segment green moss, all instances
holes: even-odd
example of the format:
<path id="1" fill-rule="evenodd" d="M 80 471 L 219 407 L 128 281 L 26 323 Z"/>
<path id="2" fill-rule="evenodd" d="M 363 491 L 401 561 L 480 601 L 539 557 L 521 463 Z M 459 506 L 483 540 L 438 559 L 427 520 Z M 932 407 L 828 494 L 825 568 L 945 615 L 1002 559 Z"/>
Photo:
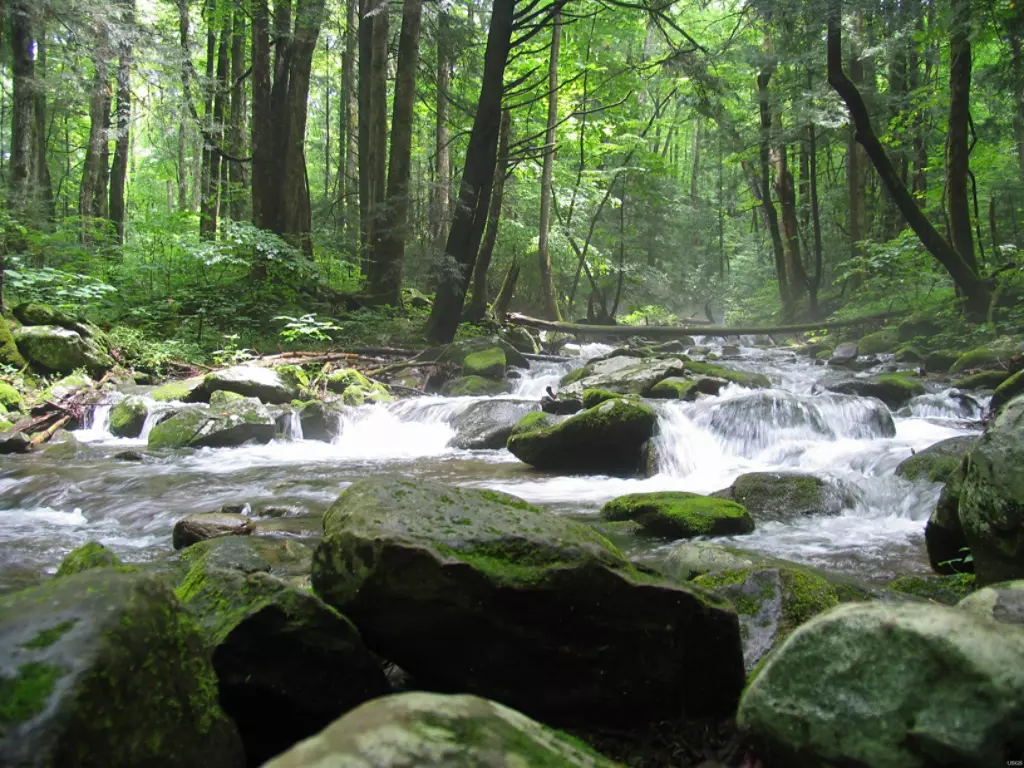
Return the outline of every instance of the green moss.
<path id="1" fill-rule="evenodd" d="M 13 428 L 14 424 L 8 420 L 0 418 L 0 432 L 4 432 L 9 430 Z"/>
<path id="2" fill-rule="evenodd" d="M 520 418 L 513 428 L 511 435 L 517 435 L 554 426 L 554 421 L 550 415 L 542 411 L 532 411 Z"/>
<path id="3" fill-rule="evenodd" d="M 69 553 L 62 561 L 54 577 L 66 577 L 92 568 L 113 567 L 121 566 L 120 560 L 106 547 L 96 542 L 88 542 Z"/>
<path id="4" fill-rule="evenodd" d="M 489 490 L 482 490 L 480 494 L 483 499 L 521 510 L 534 511 L 538 511 L 531 504 L 522 499 L 506 494 Z"/>
<path id="5" fill-rule="evenodd" d="M 891 352 L 895 349 L 899 342 L 898 336 L 891 331 L 881 331 L 863 337 L 858 344 L 857 352 L 859 356 L 868 356 Z"/>
<path id="6" fill-rule="evenodd" d="M 815 353 L 815 360 L 827 361 L 834 355 L 834 350 L 827 347 Z"/>
<path id="7" fill-rule="evenodd" d="M 0 364 L 9 366 L 20 369 L 26 366 L 27 362 L 18 349 L 11 333 L 7 319 L 0 313 Z"/>
<path id="8" fill-rule="evenodd" d="M 31 662 L 20 667 L 16 678 L 0 677 L 0 723 L 13 724 L 21 723 L 41 713 L 45 708 L 58 679 L 66 673 L 61 667 L 40 662 Z"/>
<path id="9" fill-rule="evenodd" d="M 356 385 L 363 388 L 369 388 L 372 384 L 363 374 L 354 369 L 341 369 L 330 373 L 327 377 L 326 382 L 328 390 L 340 394 L 344 392 L 349 386 Z"/>
<path id="10" fill-rule="evenodd" d="M 588 409 L 596 406 L 605 401 L 623 397 L 622 394 L 612 392 L 596 388 L 588 388 L 583 391 L 582 396 L 582 401 L 584 409 Z"/>
<path id="11" fill-rule="evenodd" d="M 959 351 L 946 349 L 929 353 L 925 358 L 925 370 L 930 373 L 944 373 L 950 370 L 950 367 L 960 358 L 961 354 Z"/>
<path id="12" fill-rule="evenodd" d="M 897 350 L 894 356 L 894 360 L 898 362 L 915 363 L 922 363 L 925 359 L 925 355 L 915 347 L 911 346 L 904 346 Z"/>
<path id="13" fill-rule="evenodd" d="M 744 387 L 756 389 L 761 388 L 770 388 L 771 382 L 765 375 L 761 374 L 731 369 L 720 366 L 696 362 L 685 363 L 686 370 L 696 374 L 721 378 Z"/>
<path id="14" fill-rule="evenodd" d="M 688 537 L 706 535 L 735 535 L 753 531 L 754 523 L 746 508 L 734 502 L 718 498 L 682 492 L 661 492 L 632 494 L 613 499 L 603 507 L 600 514 L 602 519 L 614 521 L 633 520 L 641 524 L 645 532 L 668 537 Z"/>
<path id="15" fill-rule="evenodd" d="M 149 395 L 152 399 L 159 402 L 174 401 L 183 401 L 187 400 L 194 390 L 198 388 L 203 382 L 203 376 L 168 382 L 151 391 Z"/>
<path id="16" fill-rule="evenodd" d="M 1024 371 L 1020 371 L 1007 379 L 995 389 L 990 405 L 990 409 L 994 412 L 998 412 L 1004 405 L 1018 395 L 1024 392 Z"/>
<path id="17" fill-rule="evenodd" d="M 9 410 L 21 410 L 23 406 L 21 395 L 13 386 L 4 382 L 0 381 L 0 403 L 5 409 L 4 414 Z"/>
<path id="18" fill-rule="evenodd" d="M 285 382 L 298 389 L 304 389 L 309 387 L 310 381 L 309 376 L 306 372 L 300 365 L 289 364 L 274 367 L 274 370 Z"/>
<path id="19" fill-rule="evenodd" d="M 233 402 L 237 402 L 245 399 L 245 396 L 241 394 L 224 390 L 217 390 L 212 392 L 209 398 L 209 404 L 214 407 L 221 407 L 229 404 Z"/>
<path id="20" fill-rule="evenodd" d="M 890 388 L 900 390 L 912 396 L 921 395 L 927 393 L 921 382 L 913 378 L 908 374 L 897 374 L 887 374 L 874 377 L 870 380 Z"/>
<path id="21" fill-rule="evenodd" d="M 993 344 L 976 348 L 960 356 L 950 367 L 949 372 L 954 374 L 978 368 L 992 366 L 1009 361 L 1013 354 L 1013 348 L 1005 344 L 993 343 Z"/>
<path id="22" fill-rule="evenodd" d="M 822 578 L 801 570 L 784 568 L 779 570 L 783 587 L 782 594 L 782 621 L 780 627 L 783 635 L 787 635 L 799 626 L 816 615 L 839 604 L 839 599 L 832 585 Z"/>
<path id="23" fill-rule="evenodd" d="M 589 372 L 587 366 L 585 366 L 574 370 L 565 375 L 560 381 L 559 383 L 562 388 L 578 381 L 587 376 Z"/>
<path id="24" fill-rule="evenodd" d="M 892 590 L 953 606 L 976 589 L 975 575 L 965 573 L 945 576 L 902 576 L 892 581 L 887 587 Z"/>
<path id="25" fill-rule="evenodd" d="M 496 346 L 488 349 L 472 352 L 464 357 L 462 365 L 462 376 L 479 376 L 491 379 L 500 379 L 505 375 L 506 357 L 504 351 Z"/>
<path id="26" fill-rule="evenodd" d="M 441 394 L 447 396 L 481 396 L 501 394 L 505 391 L 503 382 L 474 375 L 453 379 L 445 383 L 441 390 Z"/>
<path id="27" fill-rule="evenodd" d="M 76 620 L 69 620 L 60 623 L 48 629 L 39 632 L 35 637 L 21 645 L 22 648 L 38 650 L 49 647 L 56 643 L 60 638 L 74 627 Z"/>
<path id="28" fill-rule="evenodd" d="M 678 377 L 669 377 L 655 384 L 646 395 L 653 398 L 687 400 L 694 399 L 697 393 L 695 381 Z"/>
<path id="29" fill-rule="evenodd" d="M 141 432 L 148 414 L 148 408 L 146 402 L 141 398 L 132 396 L 124 399 L 112 409 L 110 417 L 110 430 L 113 435 L 120 437 L 127 437 L 131 438 L 138 437 Z"/>
<path id="30" fill-rule="evenodd" d="M 952 386 L 958 389 L 996 389 L 1008 379 L 1011 377 L 1009 371 L 993 370 L 991 371 L 984 371 L 957 379 L 952 382 Z"/>
<path id="31" fill-rule="evenodd" d="M 520 585 L 537 585 L 546 581 L 553 572 L 568 565 L 557 550 L 544 547 L 527 540 L 503 540 L 478 544 L 469 549 L 461 549 L 442 544 L 434 545 L 441 556 L 457 559 L 486 575 L 499 584 Z"/>

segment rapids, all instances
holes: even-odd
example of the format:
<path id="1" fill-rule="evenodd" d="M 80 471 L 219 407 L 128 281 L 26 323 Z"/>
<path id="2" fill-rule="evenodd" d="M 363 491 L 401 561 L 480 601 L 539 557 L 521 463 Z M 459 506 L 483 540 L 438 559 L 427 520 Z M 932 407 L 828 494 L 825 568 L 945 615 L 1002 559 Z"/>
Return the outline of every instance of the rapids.
<path id="1" fill-rule="evenodd" d="M 911 454 L 947 437 L 980 432 L 981 403 L 935 386 L 894 416 L 894 437 L 887 410 L 876 400 L 825 393 L 822 387 L 854 375 L 783 351 L 741 346 L 741 357 L 726 364 L 768 375 L 772 390 L 752 391 L 729 385 L 719 396 L 692 403 L 653 401 L 659 415 L 658 474 L 646 479 L 554 475 L 529 469 L 505 451 L 463 451 L 448 446 L 454 434 L 450 421 L 478 398 L 422 397 L 352 409 L 340 418 L 334 443 L 303 440 L 297 417 L 286 424 L 289 437 L 266 445 L 130 456 L 145 451 L 145 438 L 165 405 L 153 403 L 141 439 L 117 439 L 108 433 L 110 406 L 95 407 L 86 428 L 34 455 L 3 457 L 0 466 L 0 592 L 32 583 L 53 570 L 67 551 L 89 540 L 101 541 L 128 562 L 156 559 L 170 553 L 173 522 L 190 513 L 218 510 L 224 504 L 250 504 L 256 515 L 271 505 L 287 515 L 266 522 L 269 529 L 298 536 L 315 535 L 319 516 L 349 483 L 368 474 L 390 472 L 506 491 L 562 514 L 593 521 L 603 502 L 624 493 L 671 489 L 708 493 L 727 487 L 741 473 L 764 470 L 809 472 L 839 481 L 851 491 L 852 504 L 838 516 L 759 524 L 754 534 L 730 539 L 729 543 L 870 580 L 885 580 L 902 573 L 928 571 L 922 533 L 941 486 L 895 478 L 895 467 Z M 571 350 L 578 356 L 563 363 L 534 363 L 504 399 L 536 400 L 571 369 L 611 348 L 592 343 Z M 633 557 L 656 560 L 671 545 L 651 538 L 615 539 Z"/>

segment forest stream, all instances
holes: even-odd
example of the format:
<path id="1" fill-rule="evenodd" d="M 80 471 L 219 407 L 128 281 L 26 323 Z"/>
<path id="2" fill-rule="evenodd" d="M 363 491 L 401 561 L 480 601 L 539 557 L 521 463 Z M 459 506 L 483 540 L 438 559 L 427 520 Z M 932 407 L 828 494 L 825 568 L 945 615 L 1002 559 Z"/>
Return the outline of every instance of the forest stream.
<path id="1" fill-rule="evenodd" d="M 905 573 L 928 573 L 923 528 L 942 485 L 896 478 L 896 465 L 914 453 L 949 437 L 979 433 L 984 398 L 975 400 L 931 382 L 927 393 L 892 415 L 897 433 L 889 438 L 879 424 L 880 401 L 825 393 L 824 386 L 895 367 L 885 356 L 877 368 L 859 373 L 819 364 L 786 350 L 754 348 L 744 339 L 730 367 L 768 375 L 773 389 L 755 391 L 730 385 L 719 395 L 691 403 L 658 401 L 657 474 L 644 480 L 539 472 L 518 461 L 506 450 L 466 451 L 451 447 L 453 419 L 482 398 L 426 396 L 352 408 L 339 416 L 333 443 L 304 440 L 297 419 L 291 419 L 287 436 L 264 445 L 145 453 L 147 434 L 164 404 L 153 403 L 140 439 L 114 439 L 107 428 L 110 406 L 96 406 L 83 430 L 37 454 L 4 457 L 0 475 L 0 589 L 7 591 L 33 583 L 54 570 L 64 555 L 88 540 L 100 541 L 128 563 L 153 560 L 170 553 L 174 522 L 192 513 L 215 511 L 226 505 L 249 505 L 259 533 L 319 537 L 322 513 L 350 483 L 368 475 L 392 473 L 508 492 L 557 513 L 596 523 L 599 507 L 616 496 L 639 491 L 680 490 L 709 493 L 728 487 L 740 474 L 757 471 L 796 471 L 815 474 L 844 489 L 842 513 L 759 523 L 754 534 L 718 540 L 868 581 L 884 581 Z M 612 349 L 604 344 L 570 347 L 565 362 L 535 362 L 502 400 L 536 401 L 568 371 Z M 612 537 L 627 555 L 641 561 L 658 561 L 672 546 L 664 540 L 624 535 Z"/>

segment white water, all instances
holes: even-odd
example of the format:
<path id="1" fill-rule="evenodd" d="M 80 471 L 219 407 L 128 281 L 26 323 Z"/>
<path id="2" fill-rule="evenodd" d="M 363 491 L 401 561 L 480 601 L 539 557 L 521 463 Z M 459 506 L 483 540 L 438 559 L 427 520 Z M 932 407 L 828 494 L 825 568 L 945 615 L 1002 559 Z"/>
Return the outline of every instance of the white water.
<path id="1" fill-rule="evenodd" d="M 298 417 L 287 419 L 288 438 L 257 446 L 180 452 L 132 464 L 113 460 L 115 452 L 143 449 L 150 430 L 165 412 L 182 404 L 153 402 L 140 439 L 114 439 L 108 433 L 110 406 L 97 407 L 85 428 L 75 433 L 85 455 L 51 461 L 45 455 L 16 458 L 0 470 L 0 587 L 26 573 L 54 567 L 62 553 L 92 537 L 130 557 L 146 559 L 168 548 L 172 522 L 188 513 L 216 509 L 224 503 L 283 504 L 306 514 L 320 514 L 350 481 L 376 472 L 394 472 L 507 491 L 561 513 L 593 519 L 604 502 L 627 492 L 673 489 L 710 493 L 729 486 L 740 474 L 752 471 L 805 471 L 845 484 L 853 502 L 840 516 L 760 524 L 754 534 L 733 540 L 736 545 L 873 578 L 924 569 L 922 529 L 938 494 L 938 484 L 904 482 L 892 474 L 900 461 L 942 439 L 979 429 L 964 420 L 978 417 L 979 406 L 946 389 L 917 398 L 895 418 L 895 437 L 882 436 L 889 413 L 878 401 L 821 393 L 821 386 L 850 376 L 783 352 L 741 347 L 742 357 L 726 364 L 767 374 L 775 388 L 757 393 L 730 385 L 719 396 L 692 404 L 659 402 L 658 475 L 644 479 L 552 475 L 531 470 L 505 451 L 462 451 L 451 447 L 454 418 L 484 398 L 424 397 L 347 409 L 340 414 L 332 443 L 303 440 Z M 572 368 L 610 347 L 586 344 L 577 363 L 535 363 L 504 400 L 535 400 Z M 636 555 L 649 555 L 667 546 L 661 542 L 637 539 L 627 547 Z"/>

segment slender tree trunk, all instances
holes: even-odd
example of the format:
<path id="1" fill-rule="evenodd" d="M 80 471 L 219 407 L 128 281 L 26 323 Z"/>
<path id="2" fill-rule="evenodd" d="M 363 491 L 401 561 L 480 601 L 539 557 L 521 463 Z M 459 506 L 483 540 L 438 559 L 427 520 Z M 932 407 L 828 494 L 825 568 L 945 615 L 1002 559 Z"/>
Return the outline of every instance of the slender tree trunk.
<path id="1" fill-rule="evenodd" d="M 813 274 L 808 282 L 809 304 L 812 315 L 816 315 L 818 308 L 818 293 L 822 282 L 823 272 L 823 252 L 818 191 L 817 145 L 816 129 L 813 121 L 807 126 L 808 140 L 809 182 L 810 209 L 813 233 L 814 267 Z"/>
<path id="2" fill-rule="evenodd" d="M 503 319 L 508 312 L 511 301 L 514 296 L 515 290 L 520 273 L 520 268 L 517 257 L 513 257 L 512 263 L 506 272 L 493 306 L 493 314 L 499 321 Z"/>
<path id="3" fill-rule="evenodd" d="M 561 15 L 559 11 L 554 17 L 550 50 L 549 71 L 548 111 L 541 184 L 541 201 L 539 231 L 538 256 L 542 310 L 542 316 L 547 319 L 561 321 L 550 253 L 550 235 L 554 157 L 556 149 L 556 129 L 558 117 L 558 70 L 561 29 Z"/>
<path id="4" fill-rule="evenodd" d="M 454 338 L 461 316 L 467 287 L 477 255 L 494 176 L 502 111 L 503 81 L 512 35 L 515 0 L 493 0 L 480 94 L 469 140 L 457 204 L 454 208 L 453 219 L 445 249 L 445 260 L 426 330 L 427 337 L 434 343 L 448 343 Z"/>
<path id="5" fill-rule="evenodd" d="M 246 116 L 248 106 L 246 102 L 246 88 L 243 80 L 246 67 L 246 48 L 247 44 L 246 15 L 241 7 L 236 7 L 234 11 L 231 53 L 231 80 L 229 138 L 229 151 L 235 158 L 240 158 L 245 154 Z M 248 184 L 246 164 L 231 160 L 228 164 L 229 199 L 230 203 L 224 211 L 233 221 L 244 221 L 247 217 L 247 195 L 246 191 Z"/>
<path id="6" fill-rule="evenodd" d="M 787 317 L 791 316 L 795 308 L 793 295 L 787 277 L 786 257 L 776 209 L 771 199 L 771 139 L 772 123 L 768 87 L 772 74 L 771 69 L 764 69 L 758 74 L 757 81 L 761 131 L 760 136 L 760 162 L 761 176 L 760 185 L 762 192 L 761 206 L 763 217 L 771 238 L 777 280 L 783 314 Z"/>
<path id="7" fill-rule="evenodd" d="M 404 261 L 409 202 L 409 187 L 414 106 L 416 98 L 416 76 L 419 59 L 419 42 L 423 0 L 405 0 L 400 38 L 393 108 L 390 154 L 386 200 L 379 218 L 379 238 L 371 265 L 366 296 L 373 302 L 395 306 L 401 306 L 401 285 Z"/>
<path id="8" fill-rule="evenodd" d="M 692 147 L 692 158 L 689 193 L 691 204 L 695 206 L 699 203 L 699 197 L 698 180 L 700 169 L 701 118 L 697 117 L 694 122 L 694 129 Z"/>
<path id="9" fill-rule="evenodd" d="M 449 16 L 443 8 L 439 10 L 437 40 L 437 92 L 435 146 L 435 176 L 432 241 L 436 243 L 444 243 L 447 237 L 449 217 L 450 171 L 450 141 L 449 118 L 451 69 Z"/>
<path id="10" fill-rule="evenodd" d="M 207 0 L 205 10 L 207 28 L 206 41 L 206 64 L 205 68 L 203 125 L 205 132 L 202 143 L 202 158 L 200 174 L 200 236 L 212 240 L 216 231 L 216 191 L 219 174 L 214 174 L 214 162 L 220 159 L 211 143 L 211 138 L 217 135 L 217 128 L 214 113 L 214 101 L 215 93 L 219 94 L 222 83 L 219 78 L 214 80 L 217 69 L 217 35 L 216 22 L 217 0 Z"/>
<path id="11" fill-rule="evenodd" d="M 488 302 L 487 277 L 498 234 L 508 168 L 508 151 L 511 116 L 510 110 L 504 109 L 502 116 L 495 179 L 489 207 L 486 229 L 474 270 L 472 299 L 467 314 L 467 319 L 472 322 L 478 322 L 485 316 Z"/>
<path id="12" fill-rule="evenodd" d="M 950 43 L 950 99 L 948 125 L 948 151 L 946 177 L 948 194 L 951 240 L 953 245 L 964 261 L 976 273 L 978 268 L 974 252 L 974 242 L 968 190 L 969 156 L 970 91 L 971 83 L 972 55 L 970 40 L 970 0 L 950 0 L 953 14 Z"/>
<path id="13" fill-rule="evenodd" d="M 863 148 L 858 144 L 855 127 L 851 125 L 848 130 L 847 139 L 847 173 L 848 205 L 847 232 L 851 259 L 858 260 L 862 255 L 861 241 L 867 236 L 866 226 L 867 204 L 865 191 L 868 161 Z M 850 79 L 856 86 L 864 82 L 864 68 L 859 44 L 850 54 L 849 65 Z M 851 281 L 853 288 L 857 288 L 863 281 L 859 271 Z M 863 19 L 858 13 L 856 25 L 859 31 L 863 29 Z"/>
<path id="14" fill-rule="evenodd" d="M 807 285 L 807 278 L 802 259 L 796 203 L 796 193 L 793 177 L 788 165 L 788 147 L 782 139 L 782 129 L 781 118 L 776 111 L 772 116 L 773 126 L 777 134 L 771 152 L 775 173 L 775 187 L 781 211 L 780 224 L 786 258 L 786 271 L 791 297 L 794 303 L 802 297 Z"/>
<path id="15" fill-rule="evenodd" d="M 1024 173 L 1024 52 L 1022 52 L 1022 36 L 1024 36 L 1024 4 L 1017 2 L 1011 5 L 1011 12 L 1007 24 L 1007 34 L 1011 57 L 1012 86 L 1014 106 L 1014 115 L 1013 124 L 1019 169 Z"/>
<path id="16" fill-rule="evenodd" d="M 225 124 L 225 104 L 229 91 L 227 83 L 229 42 L 232 35 L 232 25 L 229 16 L 223 22 L 216 48 L 216 59 L 215 80 L 210 86 L 212 97 L 212 114 L 208 112 L 207 127 L 209 138 L 205 155 L 204 188 L 200 224 L 200 235 L 208 239 L 213 239 L 217 232 L 221 191 L 222 159 L 220 148 L 224 146 Z M 216 40 L 216 33 L 211 29 L 210 37 Z M 212 51 L 208 37 L 208 54 Z M 214 19 L 211 13 L 210 23 L 213 24 Z"/>
<path id="17" fill-rule="evenodd" d="M 108 140 L 106 129 L 109 122 L 110 88 L 108 41 L 105 34 L 98 30 L 96 45 L 93 52 L 94 75 L 89 104 L 89 134 L 79 191 L 79 201 L 78 212 L 83 221 L 82 242 L 89 242 L 91 238 L 89 220 L 100 216 L 103 206 L 100 202 L 103 191 L 106 172 L 104 161 L 108 153 Z"/>
<path id="18" fill-rule="evenodd" d="M 115 228 L 119 244 L 124 244 L 125 208 L 125 191 L 129 157 L 131 113 L 131 93 L 130 82 L 132 63 L 132 37 L 129 33 L 119 43 L 119 64 L 117 73 L 116 144 L 111 173 L 109 210 L 111 220 Z M 134 25 L 134 0 L 123 0 L 123 21 L 130 30 Z"/>
<path id="19" fill-rule="evenodd" d="M 352 176 L 356 161 L 358 146 L 355 123 L 357 111 L 357 100 L 355 70 L 358 40 L 357 30 L 358 26 L 357 0 L 345 0 L 345 27 L 344 36 L 345 44 L 342 60 L 342 89 L 340 105 L 341 123 L 339 133 L 339 150 L 338 201 L 344 213 L 344 229 L 346 243 L 351 244 L 350 234 L 353 228 L 353 203 L 357 198 L 358 190 L 352 186 Z"/>
<path id="20" fill-rule="evenodd" d="M 255 225 L 276 230 L 274 183 L 274 135 L 271 104 L 272 74 L 270 59 L 270 45 L 269 14 L 267 0 L 251 0 L 252 48 L 252 109 L 251 132 L 252 155 L 251 176 L 253 219 Z M 260 279 L 263 271 L 262 267 L 254 266 L 253 278 Z"/>

